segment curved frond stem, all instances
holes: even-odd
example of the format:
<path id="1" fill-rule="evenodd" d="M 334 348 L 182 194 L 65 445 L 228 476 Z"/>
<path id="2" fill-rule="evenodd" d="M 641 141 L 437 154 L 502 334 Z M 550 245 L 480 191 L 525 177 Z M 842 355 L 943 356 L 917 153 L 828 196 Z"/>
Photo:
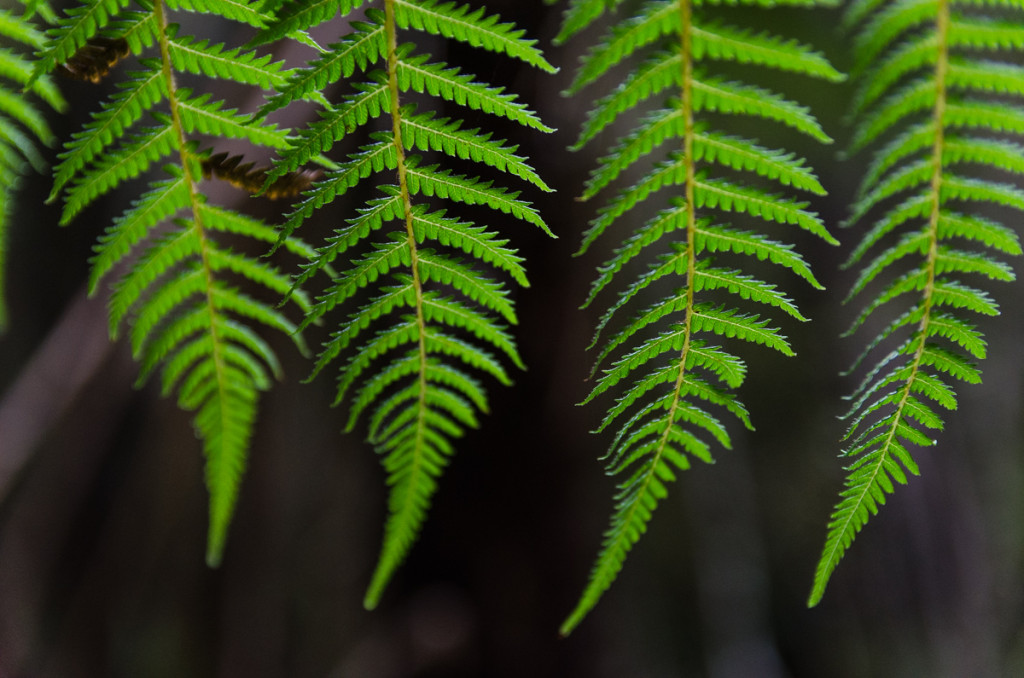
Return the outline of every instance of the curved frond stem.
<path id="1" fill-rule="evenodd" d="M 696 132 L 693 101 L 693 82 L 694 78 L 692 5 L 690 0 L 678 0 L 681 75 L 679 112 L 683 120 L 682 157 L 684 180 L 684 195 L 683 202 L 686 224 L 686 270 L 684 319 L 682 323 L 683 344 L 677 362 L 676 375 L 666 412 L 658 425 L 661 431 L 646 463 L 642 478 L 630 480 L 631 489 L 628 508 L 614 517 L 615 527 L 609 531 L 598 560 L 577 606 L 560 627 L 561 636 L 568 636 L 595 605 L 621 569 L 624 557 L 639 537 L 634 525 L 647 519 L 636 517 L 639 510 L 649 511 L 651 507 L 647 498 L 652 488 L 651 484 L 658 476 L 669 441 L 677 420 L 686 382 L 688 360 L 692 343 L 695 298 L 697 221 L 695 208 L 696 178 L 694 150 Z"/>
<path id="2" fill-rule="evenodd" d="M 169 24 L 164 0 L 153 0 L 153 11 L 159 29 L 157 33 L 161 62 L 161 72 L 165 81 L 172 128 L 178 142 L 177 147 L 187 191 L 198 248 L 200 267 L 203 279 L 204 302 L 211 321 L 208 328 L 211 344 L 211 360 L 214 366 L 215 402 L 224 403 L 230 399 L 231 381 L 228 371 L 225 343 L 219 335 L 218 324 L 215 320 L 221 313 L 214 297 L 216 288 L 214 271 L 210 260 L 212 247 L 205 228 L 201 209 L 203 201 L 198 186 L 201 176 L 195 174 L 197 164 L 191 156 L 181 115 L 181 102 L 172 65 Z M 206 557 L 208 565 L 215 568 L 221 560 L 235 498 L 212 490 L 217 484 L 208 478 L 211 493 L 210 524 Z M 219 456 L 230 457 L 233 451 L 212 449 L 206 449 L 208 474 L 218 466 Z M 219 430 L 224 431 L 233 428 L 228 407 L 221 407 L 217 410 L 220 415 Z M 230 445 L 231 439 L 218 437 L 218 442 Z M 235 487 L 235 483 L 223 483 L 227 487 Z M 215 441 L 205 440 L 207 446 Z"/>
<path id="3" fill-rule="evenodd" d="M 931 333 L 939 256 L 939 229 L 943 211 L 942 192 L 944 176 L 943 160 L 946 154 L 945 116 L 948 95 L 946 86 L 949 67 L 949 49 L 950 15 L 949 0 L 939 0 L 935 20 L 935 43 L 936 55 L 933 73 L 936 88 L 935 101 L 931 116 L 934 136 L 929 160 L 931 167 L 927 235 L 929 243 L 923 264 L 924 282 L 918 307 L 920 317 L 909 364 L 896 373 L 902 375 L 902 383 L 894 399 L 890 399 L 892 409 L 881 422 L 885 430 L 881 436 L 874 435 L 872 426 L 855 437 L 853 448 L 847 454 L 863 454 L 853 465 L 859 469 L 849 477 L 843 497 L 832 516 L 824 551 L 817 567 L 808 606 L 815 607 L 822 598 L 831 575 L 870 513 L 878 512 L 877 506 L 885 501 L 885 491 L 893 491 L 889 475 L 905 483 L 905 477 L 892 460 L 895 455 L 909 471 L 916 474 L 917 469 L 899 438 L 912 438 L 916 430 L 904 423 L 908 412 L 917 402 L 912 396 L 919 381 L 927 376 L 921 372 Z M 875 383 L 877 389 L 882 382 Z"/>
<path id="4" fill-rule="evenodd" d="M 390 113 L 392 124 L 392 142 L 395 150 L 400 197 L 402 202 L 414 298 L 415 323 L 417 330 L 416 354 L 418 358 L 416 421 L 414 426 L 415 440 L 410 445 L 413 451 L 411 464 L 404 482 L 406 490 L 401 501 L 392 503 L 385 532 L 391 532 L 395 523 L 416 523 L 418 475 L 427 473 L 423 448 L 427 422 L 427 372 L 429 367 L 426 341 L 427 330 L 424 306 L 423 282 L 419 268 L 418 246 L 414 228 L 415 218 L 407 176 L 407 163 L 402 135 L 403 114 L 399 97 L 397 28 L 395 20 L 395 0 L 385 0 L 385 27 L 387 50 L 387 83 L 390 96 Z M 377 605 L 384 588 L 403 559 L 409 546 L 408 541 L 391 538 L 386 534 L 379 560 L 364 598 L 364 607 L 374 609 Z"/>

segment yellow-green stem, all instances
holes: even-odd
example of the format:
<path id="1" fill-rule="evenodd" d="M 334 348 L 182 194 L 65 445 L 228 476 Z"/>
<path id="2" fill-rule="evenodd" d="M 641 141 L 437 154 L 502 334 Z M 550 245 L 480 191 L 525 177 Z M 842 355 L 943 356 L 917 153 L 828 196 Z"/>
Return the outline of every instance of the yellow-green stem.
<path id="1" fill-rule="evenodd" d="M 930 182 L 931 202 L 928 225 L 930 242 L 925 263 L 926 281 L 922 296 L 923 313 L 919 323 L 915 351 L 884 441 L 879 448 L 880 453 L 873 463 L 870 479 L 864 483 L 862 492 L 857 498 L 858 505 L 862 505 L 875 486 L 877 478 L 889 462 L 893 443 L 904 415 L 905 408 L 920 370 L 922 359 L 926 348 L 932 311 L 938 252 L 938 228 L 942 206 L 941 194 L 943 177 L 944 119 L 947 100 L 946 79 L 949 64 L 948 39 L 950 16 L 948 0 L 939 0 L 936 19 L 937 56 L 934 73 L 936 88 L 936 97 L 932 115 L 935 136 L 931 151 L 932 173 Z M 841 537 L 834 540 L 832 549 L 823 554 L 821 563 L 827 565 L 826 574 L 816 580 L 807 605 L 812 608 L 821 600 L 829 577 L 837 562 L 842 549 L 846 548 Z M 859 512 L 851 509 L 844 524 L 832 532 L 841 536 L 849 530 Z"/>
<path id="2" fill-rule="evenodd" d="M 687 270 L 684 344 L 679 359 L 679 370 L 674 386 L 672 401 L 664 420 L 664 430 L 654 451 L 644 478 L 635 493 L 636 497 L 630 508 L 621 518 L 621 524 L 629 525 L 635 512 L 643 503 L 640 498 L 648 491 L 668 442 L 682 396 L 687 360 L 691 342 L 696 265 L 695 172 L 693 157 L 694 125 L 692 85 L 693 74 L 692 37 L 692 0 L 679 0 L 680 24 L 680 49 L 683 69 L 680 105 L 685 119 L 683 150 L 686 176 L 684 194 L 687 217 Z M 560 634 L 565 637 L 576 627 L 595 604 L 603 591 L 603 583 L 612 577 L 606 571 L 612 564 L 612 559 L 604 559 L 599 570 L 595 570 L 579 604 L 560 628 Z M 617 540 L 628 540 L 624 549 L 630 548 L 628 532 L 624 531 L 618 535 Z M 605 552 L 615 547 L 614 543 L 605 545 Z"/>
<path id="3" fill-rule="evenodd" d="M 942 206 L 941 195 L 943 176 L 944 127 L 943 122 L 946 104 L 946 76 L 948 68 L 948 35 L 950 19 L 948 0 L 940 0 L 937 11 L 936 28 L 938 51 L 935 68 L 936 100 L 933 111 L 934 139 L 932 150 L 932 172 L 930 187 L 932 202 L 928 222 L 929 248 L 926 258 L 926 281 L 922 296 L 923 312 L 918 329 L 917 343 L 909 373 L 903 386 L 901 396 L 883 447 L 884 452 L 879 458 L 879 463 L 875 470 L 876 474 L 881 471 L 884 461 L 888 459 L 888 451 L 893 440 L 920 368 L 922 358 L 927 344 L 928 330 L 931 319 L 938 252 L 938 227 Z"/>
<path id="4" fill-rule="evenodd" d="M 172 128 L 176 137 L 179 158 L 188 191 L 193 224 L 199 245 L 200 269 L 205 280 L 205 303 L 210 317 L 211 355 L 215 369 L 217 392 L 216 398 L 227 399 L 227 383 L 226 364 L 216 322 L 217 310 L 213 295 L 214 287 L 214 272 L 209 260 L 209 248 L 208 235 L 203 225 L 200 209 L 202 202 L 198 188 L 199 178 L 193 172 L 194 161 L 187 149 L 187 140 L 180 112 L 180 101 L 171 64 L 166 8 L 163 0 L 154 0 L 153 10 L 158 28 L 158 42 L 161 59 L 161 68 L 166 83 Z M 220 532 L 224 526 L 218 524 L 218 518 L 211 514 L 210 540 L 208 544 L 207 563 L 214 567 L 220 563 L 223 536 Z M 223 429 L 229 428 L 229 422 L 223 421 Z M 227 410 L 221 408 L 222 414 Z"/>
<path id="5" fill-rule="evenodd" d="M 394 0 L 385 0 L 385 28 L 387 47 L 388 88 L 389 92 L 393 137 L 400 194 L 402 198 L 407 240 L 410 256 L 410 266 L 415 297 L 415 315 L 419 332 L 418 344 L 419 366 L 418 382 L 419 386 L 416 442 L 412 445 L 416 456 L 412 464 L 411 478 L 404 481 L 409 487 L 415 487 L 417 474 L 425 472 L 423 464 L 423 435 L 425 426 L 427 379 L 426 321 L 424 311 L 422 278 L 419 269 L 419 260 L 413 222 L 413 212 L 410 192 L 407 181 L 407 165 L 401 129 L 400 90 L 398 82 L 397 29 L 394 13 Z M 368 609 L 374 608 L 395 564 L 387 553 L 389 547 L 386 543 L 364 600 L 364 606 Z M 392 511 L 392 515 L 411 510 L 414 494 L 410 491 L 406 495 L 404 506 L 398 511 Z"/>

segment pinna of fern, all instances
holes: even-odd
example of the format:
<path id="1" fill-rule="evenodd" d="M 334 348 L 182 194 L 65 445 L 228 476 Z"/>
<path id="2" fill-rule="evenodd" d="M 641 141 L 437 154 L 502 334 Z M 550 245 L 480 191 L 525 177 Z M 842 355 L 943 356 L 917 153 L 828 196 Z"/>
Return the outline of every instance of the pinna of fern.
<path id="1" fill-rule="evenodd" d="M 693 460 L 712 463 L 712 441 L 728 449 L 732 441 L 717 412 L 729 413 L 752 429 L 748 412 L 733 392 L 747 373 L 744 360 L 716 342 L 737 339 L 793 355 L 790 345 L 770 319 L 741 307 L 775 309 L 802 321 L 806 318 L 778 287 L 743 271 L 748 256 L 784 267 L 815 287 L 821 287 L 802 257 L 789 245 L 726 221 L 729 214 L 754 224 L 797 226 L 835 245 L 821 220 L 802 202 L 764 186 L 775 184 L 821 195 L 824 190 L 809 168 L 795 156 L 719 130 L 733 115 L 751 117 L 769 123 L 788 125 L 823 143 L 831 141 L 806 108 L 765 89 L 713 75 L 715 62 L 731 62 L 835 81 L 843 77 L 819 54 L 799 42 L 726 24 L 714 19 L 714 8 L 683 0 L 651 0 L 613 22 L 610 29 L 585 56 L 568 92 L 573 95 L 621 64 L 636 63 L 613 91 L 597 100 L 583 126 L 576 149 L 592 141 L 612 124 L 637 121 L 599 161 L 584 189 L 583 199 L 613 191 L 585 233 L 581 254 L 609 230 L 621 230 L 621 244 L 601 268 L 584 305 L 589 306 L 606 290 L 621 288 L 601 318 L 591 347 L 601 347 L 594 368 L 598 380 L 583 404 L 620 390 L 597 431 L 616 430 L 606 456 L 608 474 L 620 478 L 612 518 L 585 590 L 560 630 L 565 635 L 578 625 L 612 583 L 678 471 L 687 470 Z M 576 1 L 569 6 L 559 39 L 563 41 L 586 27 L 618 2 Z M 661 207 L 647 220 L 633 216 L 657 204 Z M 612 189 L 630 175 L 640 177 L 629 187 Z M 627 284 L 629 271 L 643 269 Z M 751 1 L 742 5 L 780 4 Z"/>
<path id="2" fill-rule="evenodd" d="M 307 29 L 334 17 L 338 6 L 350 29 L 305 68 L 296 72 L 264 109 L 266 113 L 342 80 L 347 85 L 291 143 L 267 182 L 341 143 L 363 144 L 318 180 L 289 217 L 282 232 L 289 235 L 315 213 L 355 190 L 364 179 L 383 181 L 365 206 L 344 220 L 296 282 L 300 289 L 311 275 L 334 264 L 339 270 L 304 322 L 323 319 L 338 306 L 348 309 L 320 354 L 312 376 L 340 361 L 337 403 L 349 400 L 347 429 L 352 430 L 361 416 L 367 418 L 368 438 L 382 458 L 391 494 L 380 556 L 365 597 L 365 605 L 372 609 L 418 534 L 441 473 L 455 450 L 455 441 L 489 409 L 479 373 L 509 385 L 506 363 L 524 367 L 508 327 L 517 321 L 508 291 L 494 273 L 528 286 L 521 258 L 493 228 L 466 220 L 461 213 L 491 221 L 495 212 L 550 232 L 537 211 L 515 193 L 489 180 L 461 174 L 450 168 L 482 163 L 489 175 L 511 174 L 541 190 L 551 190 L 510 144 L 435 111 L 420 110 L 416 105 L 445 107 L 444 114 L 466 108 L 508 119 L 536 131 L 552 131 L 512 95 L 421 53 L 401 35 L 431 34 L 515 58 L 548 72 L 555 70 L 523 32 L 478 8 L 431 0 L 388 0 L 373 3 L 351 0 L 339 3 L 280 3 L 280 24 L 265 33 L 268 41 L 289 30 Z M 361 18 L 349 15 L 366 3 Z"/>
<path id="3" fill-rule="evenodd" d="M 911 450 L 936 444 L 932 436 L 944 427 L 944 411 L 957 409 L 954 382 L 980 383 L 977 361 L 985 357 L 987 345 L 969 315 L 997 316 L 999 308 L 986 291 L 974 286 L 976 279 L 1013 280 L 1013 270 L 996 256 L 1021 254 L 1018 236 L 986 214 L 988 205 L 1024 211 L 1024 194 L 1010 179 L 1024 172 L 1024 148 L 1006 136 L 1024 134 L 1024 68 L 1017 64 L 1024 44 L 1024 8 L 1015 3 L 962 0 L 897 0 L 883 3 L 861 0 L 850 5 L 845 22 L 848 28 L 861 27 L 855 41 L 856 74 L 860 86 L 853 104 L 855 124 L 852 151 L 875 147 L 849 222 L 871 224 L 847 261 L 861 269 L 849 297 L 866 300 L 849 333 L 871 324 L 883 328 L 871 338 L 856 365 L 873 364 L 852 395 L 844 458 L 849 460 L 845 485 L 831 519 L 809 600 L 811 607 L 820 601 L 830 576 L 861 528 L 898 485 L 919 472 Z"/>
<path id="4" fill-rule="evenodd" d="M 68 10 L 52 31 L 40 54 L 35 75 L 40 76 L 70 61 L 87 45 L 123 44 L 138 60 L 118 67 L 125 75 L 80 132 L 73 135 L 59 156 L 51 200 L 63 197 L 62 223 L 67 223 L 106 192 L 138 186 L 141 194 L 99 237 L 91 263 L 90 292 L 96 294 L 104 277 L 119 269 L 109 300 L 110 330 L 114 338 L 128 325 L 133 354 L 141 363 L 140 383 L 159 371 L 163 394 L 176 393 L 180 407 L 195 412 L 195 426 L 206 456 L 206 483 L 211 497 L 207 560 L 212 566 L 220 562 L 246 459 L 260 392 L 280 373 L 279 359 L 257 328 L 280 330 L 303 349 L 296 323 L 273 305 L 291 289 L 290 278 L 267 261 L 231 248 L 246 241 L 265 251 L 278 240 L 276 231 L 258 219 L 208 202 L 202 187 L 204 165 L 210 162 L 210 153 L 200 149 L 198 136 L 242 139 L 257 147 L 285 148 L 287 131 L 256 121 L 205 94 L 176 84 L 181 74 L 221 79 L 265 89 L 281 86 L 287 74 L 269 58 L 184 35 L 171 20 L 172 11 L 200 12 L 215 18 L 260 25 L 270 18 L 238 4 L 214 0 L 140 0 L 130 9 L 127 0 L 90 0 Z M 291 254 L 307 261 L 314 252 L 295 238 L 285 242 Z M 303 313 L 311 307 L 307 297 L 299 292 L 291 297 Z M 82 56 L 79 64 L 113 62 Z M 162 174 L 148 172 L 162 164 Z"/>
<path id="5" fill-rule="evenodd" d="M 50 145 L 55 141 L 54 136 L 45 118 L 32 99 L 37 98 L 59 112 L 65 108 L 65 103 L 59 91 L 49 78 L 35 79 L 28 87 L 31 97 L 21 90 L 32 80 L 31 50 L 42 48 L 46 37 L 34 24 L 37 19 L 49 20 L 55 17 L 46 3 L 21 1 L 21 11 L 7 8 L 0 9 L 0 137 L 0 333 L 6 328 L 7 318 L 5 284 L 5 269 L 7 234 L 14 209 L 15 195 L 23 177 L 30 168 L 38 172 L 45 172 L 46 162 L 37 147 L 39 143 Z"/>

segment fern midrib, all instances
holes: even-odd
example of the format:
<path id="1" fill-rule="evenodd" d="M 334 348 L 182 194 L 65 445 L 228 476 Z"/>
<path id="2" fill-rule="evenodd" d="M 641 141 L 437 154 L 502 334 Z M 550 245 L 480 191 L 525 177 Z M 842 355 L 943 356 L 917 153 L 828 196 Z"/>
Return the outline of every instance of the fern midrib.
<path id="1" fill-rule="evenodd" d="M 680 48 L 683 72 L 680 105 L 684 119 L 683 152 L 685 171 L 684 197 L 687 213 L 687 262 L 686 303 L 684 326 L 684 340 L 679 359 L 679 371 L 675 381 L 671 404 L 665 418 L 665 428 L 654 451 L 643 481 L 634 494 L 634 499 L 619 521 L 619 525 L 629 525 L 647 493 L 668 443 L 685 380 L 686 362 L 691 345 L 696 267 L 695 243 L 696 239 L 696 220 L 694 211 L 696 175 L 693 158 L 693 148 L 695 132 L 692 89 L 693 69 L 692 46 L 692 11 L 691 0 L 679 0 L 680 26 Z M 576 609 L 562 625 L 560 635 L 567 636 L 597 602 L 597 597 L 607 587 L 604 583 L 614 575 L 608 570 L 620 562 L 617 558 L 603 558 L 591 577 L 591 583 Z M 625 548 L 629 548 L 629 530 L 619 530 L 614 542 L 607 543 L 603 551 L 608 554 L 623 550 L 623 540 L 627 541 Z"/>
<path id="2" fill-rule="evenodd" d="M 844 521 L 831 532 L 837 536 L 823 558 L 822 563 L 830 574 L 838 562 L 840 549 L 845 550 L 843 535 L 847 534 L 865 499 L 870 493 L 890 456 L 890 449 L 904 415 L 905 407 L 920 369 L 927 342 L 932 309 L 938 252 L 938 226 L 942 209 L 941 192 L 943 177 L 943 153 L 945 145 L 943 121 L 947 102 L 946 75 L 949 67 L 948 38 L 950 15 L 948 0 L 939 0 L 936 17 L 937 57 L 934 72 L 936 87 L 936 101 L 932 114 L 935 136 L 931 152 L 932 174 L 930 181 L 931 205 L 929 216 L 929 248 L 926 259 L 926 281 L 922 296 L 923 313 L 918 328 L 919 335 L 908 375 L 904 383 L 900 399 L 892 416 L 892 421 L 869 478 L 856 498 Z M 822 581 L 817 581 L 808 604 L 811 608 L 820 601 L 829 575 Z"/>
<path id="3" fill-rule="evenodd" d="M 674 387 L 672 401 L 667 413 L 665 429 L 656 449 L 651 473 L 645 481 L 645 490 L 663 453 L 675 420 L 675 413 L 679 406 L 686 372 L 686 363 L 691 344 L 693 323 L 696 270 L 696 230 L 695 197 L 696 174 L 693 152 L 695 129 L 693 110 L 693 100 L 692 9 L 691 0 L 679 0 L 680 23 L 681 27 L 680 46 L 683 71 L 680 105 L 683 111 L 684 121 L 683 151 L 685 175 L 684 198 L 687 212 L 686 216 L 687 252 L 686 301 L 684 328 L 684 340 L 679 359 L 679 371 Z"/>
<path id="4" fill-rule="evenodd" d="M 409 489 L 405 494 L 402 505 L 399 510 L 392 509 L 392 516 L 406 514 L 414 507 L 415 488 L 418 484 L 416 478 L 424 472 L 423 453 L 424 442 L 423 437 L 426 425 L 427 369 L 426 328 L 422 281 L 419 269 L 419 260 L 414 228 L 414 214 L 407 179 L 407 167 L 401 129 L 400 89 L 398 81 L 397 30 L 395 19 L 394 0 L 385 0 L 385 28 L 387 47 L 388 88 L 390 96 L 390 112 L 400 194 L 402 198 L 407 240 L 410 256 L 410 266 L 415 297 L 415 313 L 418 336 L 417 346 L 419 362 L 416 434 L 413 446 L 413 457 L 408 476 L 404 481 Z M 364 606 L 368 609 L 375 608 L 382 588 L 392 567 L 387 553 L 391 542 L 386 538 L 383 553 L 364 600 Z"/>
<path id="5" fill-rule="evenodd" d="M 189 194 L 193 225 L 197 235 L 201 271 L 205 282 L 205 302 L 210 318 L 210 334 L 212 342 L 212 358 L 215 368 L 217 396 L 222 403 L 228 398 L 228 376 L 226 372 L 226 362 L 216 320 L 218 313 L 213 295 L 215 279 L 209 256 L 210 245 L 200 212 L 201 201 L 198 190 L 198 181 L 192 172 L 192 165 L 187 148 L 187 140 L 179 110 L 180 104 L 173 70 L 171 66 L 168 24 L 164 0 L 154 0 L 153 9 L 158 28 L 158 42 L 161 58 L 161 67 L 167 86 L 171 123 L 178 140 L 178 153 Z M 221 421 L 221 430 L 228 430 L 229 424 L 227 418 L 228 408 L 222 406 L 219 410 Z M 220 555 L 207 552 L 208 564 L 215 565 Z M 213 525 L 211 525 L 211 538 L 213 534 Z"/>

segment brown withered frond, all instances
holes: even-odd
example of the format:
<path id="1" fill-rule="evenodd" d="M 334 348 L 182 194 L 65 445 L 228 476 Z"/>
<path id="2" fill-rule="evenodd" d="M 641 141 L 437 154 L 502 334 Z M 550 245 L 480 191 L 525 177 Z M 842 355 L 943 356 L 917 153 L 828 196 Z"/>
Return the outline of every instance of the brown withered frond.
<path id="1" fill-rule="evenodd" d="M 259 193 L 266 183 L 269 168 L 264 166 L 256 167 L 253 162 L 243 163 L 244 157 L 240 155 L 230 155 L 223 151 L 203 159 L 201 165 L 204 177 L 221 179 L 251 193 Z M 310 188 L 313 182 L 320 178 L 322 172 L 317 169 L 302 169 L 282 175 L 272 182 L 261 195 L 270 199 L 291 198 Z"/>
<path id="2" fill-rule="evenodd" d="M 100 36 L 94 36 L 67 61 L 56 68 L 57 72 L 66 77 L 73 79 L 89 81 L 93 83 L 99 83 L 120 60 L 128 55 L 130 51 L 127 41 L 122 38 L 108 38 Z"/>

